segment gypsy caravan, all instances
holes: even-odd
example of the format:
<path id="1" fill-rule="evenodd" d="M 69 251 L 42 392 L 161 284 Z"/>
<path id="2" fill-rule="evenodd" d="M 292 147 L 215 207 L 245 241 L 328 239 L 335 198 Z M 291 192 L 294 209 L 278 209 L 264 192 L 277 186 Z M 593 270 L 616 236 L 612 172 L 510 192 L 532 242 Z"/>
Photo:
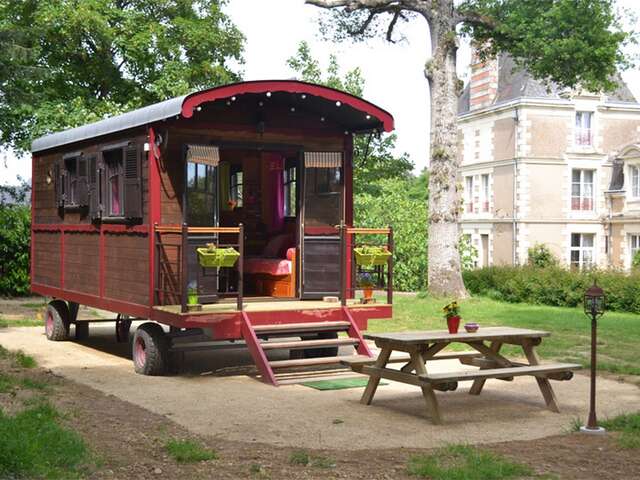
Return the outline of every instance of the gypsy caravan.
<path id="1" fill-rule="evenodd" d="M 244 82 L 199 91 L 76 128 L 45 136 L 33 142 L 32 178 L 31 291 L 54 298 L 47 307 L 44 326 L 49 340 L 67 340 L 72 324 L 77 339 L 89 335 L 89 322 L 76 319 L 79 304 L 114 312 L 117 338 L 127 340 L 132 319 L 149 319 L 135 330 L 132 347 L 134 366 L 138 373 L 157 375 L 166 372 L 174 338 L 203 331 L 213 340 L 244 340 L 264 381 L 277 385 L 276 370 L 283 368 L 339 362 L 338 346 L 352 346 L 356 355 L 371 355 L 361 333 L 369 319 L 391 317 L 393 240 L 391 228 L 363 229 L 353 228 L 352 159 L 354 133 L 392 131 L 393 119 L 389 113 L 363 99 L 323 86 L 290 80 Z M 387 291 L 386 298 L 370 303 L 356 298 L 358 271 L 367 263 L 378 287 Z M 360 262 L 356 259 L 360 238 L 379 238 L 381 260 Z M 290 350 L 291 359 L 269 361 L 268 350 Z M 272 340 L 284 336 L 295 340 Z"/>

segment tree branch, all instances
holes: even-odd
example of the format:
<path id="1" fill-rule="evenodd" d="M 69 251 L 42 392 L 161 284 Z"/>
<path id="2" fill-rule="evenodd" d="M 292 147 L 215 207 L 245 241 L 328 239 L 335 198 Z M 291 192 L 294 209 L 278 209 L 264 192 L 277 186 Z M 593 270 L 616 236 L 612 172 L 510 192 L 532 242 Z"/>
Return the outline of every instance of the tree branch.
<path id="1" fill-rule="evenodd" d="M 463 23 L 467 23 L 472 25 L 476 25 L 483 26 L 487 28 L 492 30 L 497 27 L 497 22 L 492 18 L 486 15 L 481 14 L 477 12 L 471 11 L 466 11 L 462 12 L 456 12 L 455 22 L 456 24 Z"/>
<path id="2" fill-rule="evenodd" d="M 395 42 L 392 38 L 392 34 L 395 26 L 399 18 L 402 16 L 401 9 L 397 9 L 395 12 L 393 17 L 388 27 L 386 35 L 386 39 L 391 43 L 395 43 Z"/>

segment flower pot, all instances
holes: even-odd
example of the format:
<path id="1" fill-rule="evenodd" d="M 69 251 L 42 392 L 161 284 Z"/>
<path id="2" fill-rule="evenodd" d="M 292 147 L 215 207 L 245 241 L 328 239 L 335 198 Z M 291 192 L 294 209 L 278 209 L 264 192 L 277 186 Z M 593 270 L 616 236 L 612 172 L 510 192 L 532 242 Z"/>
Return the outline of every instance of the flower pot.
<path id="1" fill-rule="evenodd" d="M 354 248 L 355 258 L 356 264 L 362 266 L 376 266 L 383 265 L 387 264 L 389 257 L 391 257 L 391 252 L 381 249 L 373 253 L 367 253 L 366 254 L 367 250 L 360 248 Z"/>
<path id="2" fill-rule="evenodd" d="M 363 292 L 364 298 L 368 300 L 372 298 L 373 294 L 373 288 L 363 288 Z"/>
<path id="3" fill-rule="evenodd" d="M 199 264 L 203 267 L 217 268 L 224 267 L 230 267 L 234 266 L 240 255 L 234 248 L 220 248 L 212 250 L 203 247 L 197 249 L 198 258 Z"/>
<path id="4" fill-rule="evenodd" d="M 447 322 L 448 330 L 450 334 L 454 334 L 458 333 L 460 322 L 460 317 L 458 316 L 452 316 L 454 317 L 449 317 L 447 318 Z"/>

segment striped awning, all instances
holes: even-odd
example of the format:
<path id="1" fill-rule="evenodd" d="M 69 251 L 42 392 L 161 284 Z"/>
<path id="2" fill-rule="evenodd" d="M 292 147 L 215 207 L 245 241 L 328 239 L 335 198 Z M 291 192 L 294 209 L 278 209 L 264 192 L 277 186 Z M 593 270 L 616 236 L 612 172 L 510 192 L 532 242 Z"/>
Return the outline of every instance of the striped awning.
<path id="1" fill-rule="evenodd" d="M 217 146 L 209 145 L 205 145 L 189 144 L 187 147 L 186 161 L 214 166 L 219 165 L 219 149 Z"/>
<path id="2" fill-rule="evenodd" d="M 338 168 L 342 166 L 342 152 L 305 152 L 304 156 L 306 168 Z"/>

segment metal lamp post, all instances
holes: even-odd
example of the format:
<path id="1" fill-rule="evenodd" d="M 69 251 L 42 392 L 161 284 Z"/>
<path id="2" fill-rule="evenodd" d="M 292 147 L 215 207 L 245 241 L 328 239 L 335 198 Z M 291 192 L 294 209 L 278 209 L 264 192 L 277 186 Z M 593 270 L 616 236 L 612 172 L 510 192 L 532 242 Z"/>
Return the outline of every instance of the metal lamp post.
<path id="1" fill-rule="evenodd" d="M 580 431 L 584 433 L 599 434 L 605 433 L 605 429 L 598 426 L 596 414 L 596 362 L 597 330 L 597 318 L 603 315 L 605 310 L 605 298 L 604 291 L 598 286 L 594 279 L 594 284 L 585 292 L 584 299 L 584 311 L 587 316 L 591 318 L 591 367 L 590 371 L 591 375 L 590 388 L 590 407 L 587 425 L 580 428 Z"/>

